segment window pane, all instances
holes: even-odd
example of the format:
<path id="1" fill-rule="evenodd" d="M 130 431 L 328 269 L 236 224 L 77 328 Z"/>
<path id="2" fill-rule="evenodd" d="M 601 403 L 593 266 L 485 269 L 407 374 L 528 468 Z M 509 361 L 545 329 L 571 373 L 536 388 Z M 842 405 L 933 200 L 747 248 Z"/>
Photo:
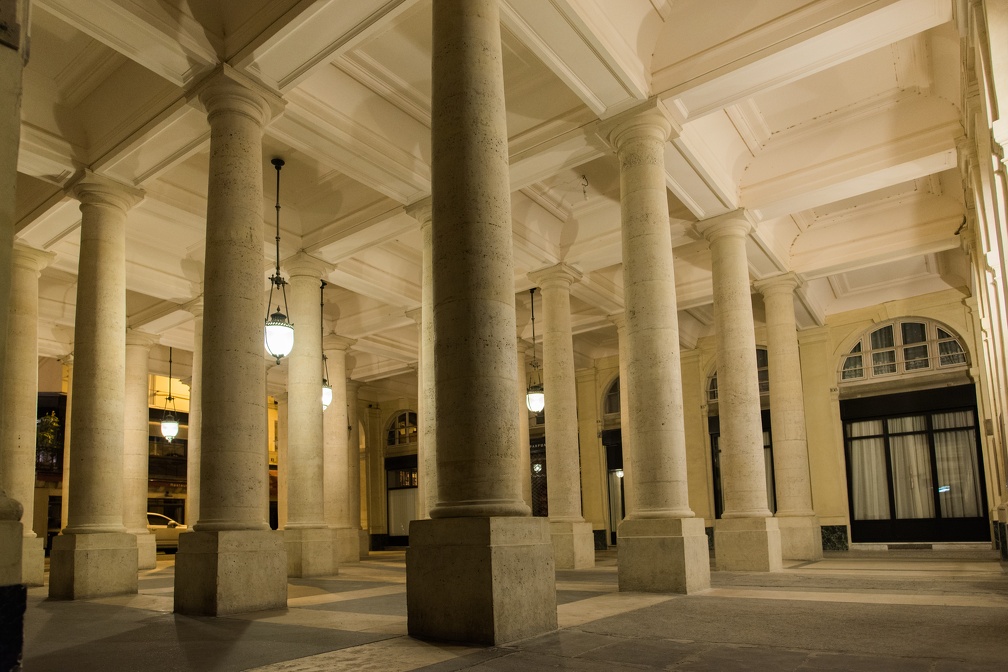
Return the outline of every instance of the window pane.
<path id="1" fill-rule="evenodd" d="M 895 345 L 892 325 L 888 325 L 871 333 L 871 347 L 873 350 L 883 348 L 893 347 Z"/>
<path id="2" fill-rule="evenodd" d="M 845 380 L 863 378 L 864 376 L 863 360 L 861 355 L 852 355 L 845 359 L 842 371 L 842 379 Z"/>
<path id="3" fill-rule="evenodd" d="M 873 436 L 881 436 L 883 432 L 882 420 L 870 420 L 872 421 L 851 422 L 846 424 L 846 432 L 847 438 L 855 438 Z"/>
<path id="4" fill-rule="evenodd" d="M 756 351 L 757 368 L 766 368 L 768 365 L 768 357 L 767 350 L 759 348 Z"/>
<path id="5" fill-rule="evenodd" d="M 928 346 L 925 344 L 908 347 L 903 349 L 905 367 L 907 371 L 930 368 L 930 362 L 928 358 Z"/>
<path id="6" fill-rule="evenodd" d="M 851 484 L 854 518 L 858 520 L 877 520 L 890 518 L 890 511 L 888 495 L 884 444 L 881 438 L 851 440 L 850 446 Z M 851 425 L 869 425 L 877 423 L 851 423 L 848 427 L 848 433 L 864 431 L 864 427 L 855 429 Z"/>
<path id="7" fill-rule="evenodd" d="M 768 372 L 765 368 L 758 371 L 758 379 L 759 391 L 761 395 L 768 394 L 769 388 Z"/>
<path id="8" fill-rule="evenodd" d="M 888 430 L 891 434 L 926 431 L 926 416 L 909 416 L 907 417 L 891 418 L 887 419 Z"/>
<path id="9" fill-rule="evenodd" d="M 895 354 L 895 350 L 884 350 L 872 353 L 873 375 L 882 375 L 891 374 L 896 372 Z"/>
<path id="10" fill-rule="evenodd" d="M 935 517 L 930 452 L 926 433 L 896 436 L 890 437 L 891 466 L 897 518 L 912 519 L 931 518 Z"/>
<path id="11" fill-rule="evenodd" d="M 950 366 L 966 363 L 966 357 L 959 343 L 953 340 L 939 342 L 940 366 Z"/>
<path id="12" fill-rule="evenodd" d="M 936 431 L 934 435 L 935 451 L 937 463 L 939 504 L 942 518 L 980 517 L 982 504 L 980 494 L 979 473 L 972 411 L 955 413 L 936 414 L 933 418 L 934 427 L 969 427 L 965 429 L 946 431 Z"/>
<path id="13" fill-rule="evenodd" d="M 858 353 L 862 352 L 862 343 L 859 341 L 850 351 L 851 354 Z"/>
<path id="14" fill-rule="evenodd" d="M 903 344 L 907 345 L 915 343 L 921 343 L 927 340 L 925 324 L 916 322 L 905 322 L 901 324 Z"/>
<path id="15" fill-rule="evenodd" d="M 711 380 L 709 385 L 708 392 L 708 399 L 715 402 L 718 398 L 717 379 L 716 374 Z"/>

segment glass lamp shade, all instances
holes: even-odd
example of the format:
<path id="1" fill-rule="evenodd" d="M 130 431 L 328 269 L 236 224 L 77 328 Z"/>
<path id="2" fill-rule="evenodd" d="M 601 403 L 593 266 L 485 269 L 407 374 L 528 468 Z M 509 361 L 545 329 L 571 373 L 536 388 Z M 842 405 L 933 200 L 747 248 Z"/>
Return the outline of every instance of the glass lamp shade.
<path id="1" fill-rule="evenodd" d="M 333 393 L 332 388 L 327 381 L 323 381 L 322 390 L 322 403 L 323 411 L 325 411 L 332 402 Z"/>
<path id="2" fill-rule="evenodd" d="M 164 438 L 170 442 L 177 436 L 179 429 L 179 423 L 176 417 L 171 413 L 166 414 L 161 421 L 161 431 Z"/>
<path id="3" fill-rule="evenodd" d="M 286 316 L 278 311 L 272 314 L 265 324 L 265 346 L 270 355 L 276 358 L 278 362 L 282 358 L 290 354 L 294 343 L 294 328 L 287 320 Z"/>
<path id="4" fill-rule="evenodd" d="M 542 384 L 533 384 L 528 387 L 526 399 L 526 403 L 529 410 L 534 413 L 540 413 L 544 408 L 544 392 Z"/>

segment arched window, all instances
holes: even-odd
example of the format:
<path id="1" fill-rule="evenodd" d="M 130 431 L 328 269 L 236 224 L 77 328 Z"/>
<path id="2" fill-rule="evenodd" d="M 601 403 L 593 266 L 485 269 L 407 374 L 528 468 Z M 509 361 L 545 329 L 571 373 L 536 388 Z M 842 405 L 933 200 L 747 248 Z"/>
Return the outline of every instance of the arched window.
<path id="1" fill-rule="evenodd" d="M 966 353 L 958 339 L 947 329 L 933 321 L 921 318 L 901 318 L 881 325 L 864 333 L 841 362 L 839 377 L 841 384 L 858 381 L 864 381 L 897 376 L 966 368 L 968 364 Z"/>
<path id="2" fill-rule="evenodd" d="M 769 391 L 768 357 L 766 348 L 757 347 L 756 352 L 757 370 L 758 376 L 759 390 L 761 401 L 766 401 L 763 397 L 768 397 Z M 707 393 L 709 402 L 717 402 L 718 398 L 717 375 L 716 370 L 708 383 Z"/>
<path id="3" fill-rule="evenodd" d="M 405 411 L 401 413 L 390 423 L 387 434 L 387 445 L 390 447 L 412 445 L 416 445 L 418 438 L 418 432 L 417 413 L 410 411 Z"/>
<path id="4" fill-rule="evenodd" d="M 618 415 L 621 411 L 620 402 L 620 380 L 618 376 L 612 382 L 607 389 L 603 397 L 603 414 L 609 416 L 614 414 Z"/>

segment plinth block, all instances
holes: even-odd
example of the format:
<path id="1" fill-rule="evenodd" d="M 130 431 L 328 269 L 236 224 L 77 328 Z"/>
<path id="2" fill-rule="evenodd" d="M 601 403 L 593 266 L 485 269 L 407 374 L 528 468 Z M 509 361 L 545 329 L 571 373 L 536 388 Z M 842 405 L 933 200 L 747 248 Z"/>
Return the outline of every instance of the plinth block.
<path id="1" fill-rule="evenodd" d="M 406 553 L 408 631 L 411 636 L 436 640 L 489 645 L 499 645 L 557 630 L 555 570 L 549 524 L 546 519 L 526 517 L 468 517 L 411 521 L 410 526 L 410 545 Z"/>
<path id="2" fill-rule="evenodd" d="M 550 531 L 554 552 L 554 561 L 557 569 L 580 569 L 594 567 L 595 563 L 594 537 L 591 524 L 585 521 L 577 522 L 558 521 L 550 521 Z"/>
<path id="3" fill-rule="evenodd" d="M 135 535 L 127 533 L 104 532 L 83 534 L 61 534 L 53 538 L 50 568 L 49 598 L 73 600 L 136 593 L 138 586 L 138 555 Z"/>
<path id="4" fill-rule="evenodd" d="M 289 528 L 284 530 L 284 544 L 287 555 L 287 576 L 301 578 L 337 575 L 338 569 L 334 546 L 335 531 L 327 527 L 321 528 Z"/>
<path id="5" fill-rule="evenodd" d="M 823 559 L 823 550 L 821 526 L 817 516 L 778 516 L 776 519 L 780 530 L 782 558 L 789 559 L 815 561 Z"/>
<path id="6" fill-rule="evenodd" d="M 359 530 L 351 528 L 334 528 L 334 555 L 338 564 L 359 563 L 361 558 Z"/>
<path id="7" fill-rule="evenodd" d="M 22 543 L 22 559 L 21 563 L 22 573 L 22 583 L 27 586 L 42 586 L 44 582 L 44 561 L 45 557 L 44 544 L 45 540 L 40 537 L 24 537 Z"/>
<path id="8" fill-rule="evenodd" d="M 138 554 L 138 568 L 142 570 L 145 569 L 152 569 L 156 568 L 156 556 L 157 552 L 156 545 L 156 538 L 154 534 L 148 532 L 146 533 L 140 533 L 136 534 Z"/>
<path id="9" fill-rule="evenodd" d="M 710 567 L 708 541 L 702 518 L 627 518 L 619 524 L 617 533 L 618 581 L 620 591 L 667 592 L 686 594 L 707 590 L 710 586 Z"/>
<path id="10" fill-rule="evenodd" d="M 215 616 L 271 609 L 285 609 L 287 599 L 287 555 L 284 545 L 284 532 L 268 530 L 227 530 L 223 531 L 193 531 L 180 535 L 176 564 L 174 600 L 174 611 L 181 614 Z"/>
<path id="11" fill-rule="evenodd" d="M 716 569 L 723 571 L 782 571 L 781 536 L 777 519 L 768 517 L 754 518 L 741 517 L 739 518 L 723 518 L 715 522 L 714 538 Z"/>

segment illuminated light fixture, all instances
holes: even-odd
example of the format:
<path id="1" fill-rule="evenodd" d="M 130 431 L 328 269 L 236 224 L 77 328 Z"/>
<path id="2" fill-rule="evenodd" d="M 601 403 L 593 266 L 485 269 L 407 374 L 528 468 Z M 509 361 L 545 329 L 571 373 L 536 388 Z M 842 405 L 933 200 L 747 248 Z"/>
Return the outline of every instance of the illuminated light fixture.
<path id="1" fill-rule="evenodd" d="M 161 431 L 163 436 L 169 443 L 178 435 L 179 427 L 179 423 L 175 413 L 176 411 L 171 389 L 172 385 L 172 349 L 170 346 L 169 351 L 169 374 L 168 379 L 169 387 L 164 410 L 161 422 Z M 170 402 L 171 410 L 169 411 L 168 406 Z"/>
<path id="2" fill-rule="evenodd" d="M 333 393 L 332 388 L 328 381 L 327 358 L 325 354 L 323 344 L 322 355 L 323 370 L 322 393 L 322 404 L 324 412 L 332 402 Z M 320 329 L 324 339 L 324 326 L 323 322 L 324 316 L 324 289 L 327 284 L 325 280 L 321 280 L 320 295 L 321 295 L 320 304 Z"/>
<path id="3" fill-rule="evenodd" d="M 275 312 L 270 314 L 267 306 L 267 316 L 265 322 L 265 347 L 269 354 L 276 358 L 277 364 L 292 351 L 294 340 L 294 328 L 287 318 L 287 312 L 281 312 L 279 302 Z M 277 176 L 276 211 L 276 260 L 275 273 L 270 277 L 271 288 L 268 306 L 272 305 L 274 288 L 282 293 L 284 311 L 288 311 L 285 287 L 288 282 L 280 275 L 279 254 L 280 230 L 279 222 L 280 218 L 280 205 L 279 201 L 280 183 L 280 171 L 284 164 L 283 160 L 279 158 L 274 158 L 270 161 L 275 168 Z"/>
<path id="4" fill-rule="evenodd" d="M 621 468 L 614 473 L 618 476 L 616 477 L 621 479 L 624 478 L 624 472 Z"/>
<path id="5" fill-rule="evenodd" d="M 535 286 L 530 291 L 531 316 L 532 328 L 533 356 L 531 364 L 532 372 L 529 378 L 529 383 L 527 388 L 526 403 L 529 410 L 534 413 L 542 412 L 544 408 L 544 390 L 539 362 L 536 357 L 535 352 L 536 342 L 535 331 L 534 300 Z"/>

